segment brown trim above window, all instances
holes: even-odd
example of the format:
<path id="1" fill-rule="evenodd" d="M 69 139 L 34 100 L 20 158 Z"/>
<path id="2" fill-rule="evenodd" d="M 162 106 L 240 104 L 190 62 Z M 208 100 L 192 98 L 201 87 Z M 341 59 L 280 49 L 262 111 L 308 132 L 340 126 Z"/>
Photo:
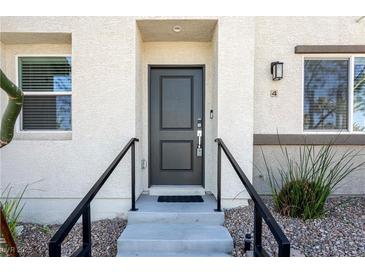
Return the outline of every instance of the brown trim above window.
<path id="1" fill-rule="evenodd" d="M 344 53 L 361 54 L 365 53 L 365 45 L 297 45 L 295 48 L 295 53 L 298 54 L 324 54 L 333 53 L 331 54 Z"/>
<path id="2" fill-rule="evenodd" d="M 365 145 L 365 135 L 359 134 L 305 134 L 254 134 L 254 145 L 280 145 L 278 144 L 287 145 L 302 145 L 306 144 L 311 145 L 324 145 L 332 142 L 336 145 Z"/>

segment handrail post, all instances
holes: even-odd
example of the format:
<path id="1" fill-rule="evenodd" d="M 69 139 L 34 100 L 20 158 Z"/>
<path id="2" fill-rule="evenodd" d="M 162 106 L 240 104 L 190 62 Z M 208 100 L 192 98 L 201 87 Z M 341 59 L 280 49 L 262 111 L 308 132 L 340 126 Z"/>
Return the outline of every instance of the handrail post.
<path id="1" fill-rule="evenodd" d="M 280 243 L 279 245 L 279 249 L 278 256 L 281 257 L 290 257 L 290 244 L 288 243 Z"/>
<path id="2" fill-rule="evenodd" d="M 215 210 L 215 211 L 220 212 L 221 210 L 221 145 L 219 141 L 218 142 L 217 159 L 217 207 Z"/>
<path id="3" fill-rule="evenodd" d="M 61 244 L 52 242 L 50 242 L 49 245 L 49 257 L 61 257 Z"/>
<path id="4" fill-rule="evenodd" d="M 256 257 L 257 255 L 257 251 L 261 249 L 262 245 L 262 218 L 261 214 L 257 205 L 255 203 L 254 210 L 254 253 Z"/>
<path id="5" fill-rule="evenodd" d="M 91 247 L 92 243 L 91 238 L 91 218 L 90 203 L 86 208 L 82 215 L 82 226 L 83 244 L 83 248 L 87 249 L 86 250 L 85 256 L 87 257 L 91 257 Z"/>
<path id="6" fill-rule="evenodd" d="M 138 209 L 136 208 L 135 201 L 135 142 L 133 142 L 131 148 L 131 205 L 132 203 L 131 211 L 137 211 Z"/>

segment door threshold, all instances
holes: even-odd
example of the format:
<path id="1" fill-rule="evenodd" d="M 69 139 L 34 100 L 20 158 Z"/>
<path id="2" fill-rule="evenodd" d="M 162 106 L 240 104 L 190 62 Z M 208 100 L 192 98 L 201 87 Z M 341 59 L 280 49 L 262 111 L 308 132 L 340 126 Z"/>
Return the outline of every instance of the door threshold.
<path id="1" fill-rule="evenodd" d="M 201 196 L 205 195 L 205 190 L 202 186 L 196 185 L 154 185 L 156 186 L 151 186 L 149 189 L 149 195 L 154 196 L 159 196 L 163 195 L 164 196 L 193 195 L 197 195 Z"/>

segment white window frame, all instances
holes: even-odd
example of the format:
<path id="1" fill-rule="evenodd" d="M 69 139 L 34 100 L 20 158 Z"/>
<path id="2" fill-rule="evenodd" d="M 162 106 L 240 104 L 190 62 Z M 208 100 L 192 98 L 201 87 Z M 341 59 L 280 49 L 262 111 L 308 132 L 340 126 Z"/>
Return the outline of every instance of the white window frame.
<path id="1" fill-rule="evenodd" d="M 333 133 L 342 134 L 357 134 L 364 135 L 365 132 L 353 131 L 353 108 L 354 78 L 354 62 L 355 58 L 360 57 L 365 57 L 365 54 L 307 54 L 302 57 L 302 105 L 301 103 L 302 108 L 301 113 L 302 133 L 309 134 L 335 134 Z M 348 85 L 348 128 L 343 130 L 339 129 L 328 130 L 312 129 L 308 130 L 304 128 L 304 85 L 305 63 L 306 60 L 349 60 L 349 69 L 348 76 L 349 80 Z"/>
<path id="2" fill-rule="evenodd" d="M 23 110 L 21 110 L 18 120 L 16 124 L 16 132 L 20 136 L 23 134 L 29 134 L 30 139 L 40 137 L 40 139 L 48 139 L 46 135 L 55 135 L 51 139 L 56 136 L 60 136 L 60 139 L 70 139 L 72 135 L 73 125 L 73 109 L 72 104 L 73 98 L 73 62 L 71 54 L 16 54 L 15 57 L 15 80 L 18 86 L 20 86 L 19 71 L 19 59 L 23 57 L 70 57 L 71 59 L 71 91 L 69 92 L 24 92 L 23 90 L 24 95 L 32 95 L 36 96 L 43 95 L 66 95 L 71 96 L 71 130 L 23 130 L 23 120 L 22 122 L 23 115 Z"/>

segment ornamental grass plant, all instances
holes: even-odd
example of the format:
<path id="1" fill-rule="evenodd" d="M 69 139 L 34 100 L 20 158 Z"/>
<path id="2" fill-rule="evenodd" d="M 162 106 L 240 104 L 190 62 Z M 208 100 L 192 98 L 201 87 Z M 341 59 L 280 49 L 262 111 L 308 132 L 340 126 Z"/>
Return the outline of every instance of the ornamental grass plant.
<path id="1" fill-rule="evenodd" d="M 11 233 L 14 239 L 15 237 L 16 239 L 16 227 L 18 224 L 20 215 L 23 210 L 24 206 L 24 203 L 22 203 L 23 197 L 28 187 L 28 185 L 24 187 L 22 191 L 15 197 L 12 197 L 12 187 L 8 184 L 0 194 L 0 206 L 1 206 Z"/>
<path id="2" fill-rule="evenodd" d="M 299 146 L 296 156 L 289 152 L 288 147 L 281 144 L 279 139 L 280 148 L 282 159 L 277 161 L 280 167 L 273 168 L 268 161 L 262 148 L 261 151 L 263 156 L 266 174 L 266 180 L 270 186 L 272 194 L 275 209 L 281 214 L 285 216 L 307 219 L 319 218 L 325 214 L 325 204 L 328 198 L 338 186 L 347 176 L 363 167 L 365 163 L 361 158 L 361 150 L 351 148 L 346 150 L 341 154 L 336 151 L 335 139 L 328 144 L 320 146 L 308 145 Z"/>

